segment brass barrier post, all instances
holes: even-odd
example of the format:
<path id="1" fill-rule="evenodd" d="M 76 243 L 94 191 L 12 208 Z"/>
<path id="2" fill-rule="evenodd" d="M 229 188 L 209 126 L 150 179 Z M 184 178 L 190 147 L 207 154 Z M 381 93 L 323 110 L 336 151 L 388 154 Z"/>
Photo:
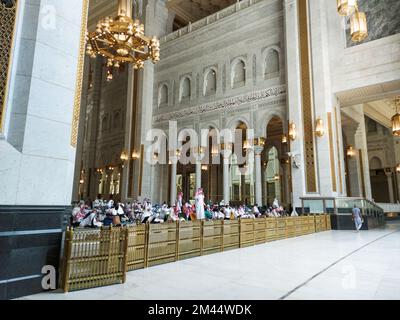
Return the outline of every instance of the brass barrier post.
<path id="1" fill-rule="evenodd" d="M 221 252 L 224 252 L 224 246 L 225 230 L 225 220 L 223 220 L 222 223 L 222 237 L 221 241 L 222 243 Z"/>
<path id="2" fill-rule="evenodd" d="M 126 281 L 127 265 L 128 248 L 129 236 L 129 229 L 126 227 L 124 227 L 125 241 L 124 249 L 123 262 L 123 267 L 124 265 L 123 272 L 123 283 L 127 282 Z"/>
<path id="3" fill-rule="evenodd" d="M 150 227 L 149 229 L 150 224 L 148 223 L 146 223 L 145 234 L 145 255 L 144 268 L 148 268 L 148 267 L 149 245 Z"/>
<path id="4" fill-rule="evenodd" d="M 180 222 L 178 221 L 175 222 L 176 226 L 176 244 L 175 257 L 175 261 L 179 261 L 179 254 L 180 236 Z"/>
<path id="5" fill-rule="evenodd" d="M 204 234 L 204 222 L 202 219 L 201 224 L 201 229 L 200 234 L 201 238 L 200 243 L 200 255 L 203 256 L 203 250 Z"/>
<path id="6" fill-rule="evenodd" d="M 69 283 L 70 263 L 72 248 L 73 228 L 68 227 L 66 233 L 65 245 L 64 266 L 63 285 L 64 292 L 67 293 L 69 290 Z"/>

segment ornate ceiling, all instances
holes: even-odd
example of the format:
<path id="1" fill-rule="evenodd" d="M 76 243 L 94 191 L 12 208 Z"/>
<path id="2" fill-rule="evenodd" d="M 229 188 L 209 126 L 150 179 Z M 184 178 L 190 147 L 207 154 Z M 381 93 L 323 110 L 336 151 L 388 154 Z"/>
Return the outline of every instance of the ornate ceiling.
<path id="1" fill-rule="evenodd" d="M 176 14 L 174 25 L 174 29 L 178 29 L 186 25 L 190 22 L 194 22 L 208 16 L 229 6 L 237 2 L 235 0 L 166 0 L 168 9 Z M 90 0 L 89 23 L 89 29 L 93 29 L 99 18 L 106 16 L 116 14 L 117 10 L 117 0 Z"/>
<path id="2" fill-rule="evenodd" d="M 174 29 L 177 29 L 186 25 L 190 22 L 194 22 L 201 19 L 206 17 L 231 5 L 237 2 L 235 0 L 169 0 L 167 3 L 168 8 L 176 14 L 174 25 Z"/>

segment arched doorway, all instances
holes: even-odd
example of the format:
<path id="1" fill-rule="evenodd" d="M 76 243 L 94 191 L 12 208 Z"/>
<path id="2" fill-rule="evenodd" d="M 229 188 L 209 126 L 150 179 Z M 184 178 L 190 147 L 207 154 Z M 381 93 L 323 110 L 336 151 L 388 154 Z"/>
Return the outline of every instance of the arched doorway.
<path id="1" fill-rule="evenodd" d="M 207 202 L 216 203 L 222 201 L 223 197 L 223 183 L 222 179 L 223 175 L 222 158 L 220 152 L 220 144 L 219 131 L 215 128 L 209 127 L 207 146 L 205 149 L 205 155 L 202 161 L 202 186 Z"/>
<path id="2" fill-rule="evenodd" d="M 278 199 L 279 203 L 282 203 L 282 198 L 281 185 L 282 175 L 278 151 L 276 147 L 271 147 L 267 152 L 267 160 L 264 166 L 264 187 L 263 185 L 265 204 L 272 204 L 275 199 Z"/>
<path id="3" fill-rule="evenodd" d="M 388 180 L 382 161 L 377 157 L 372 157 L 369 164 L 370 168 L 370 176 L 372 196 L 375 202 L 382 203 L 390 203 L 390 196 L 388 184 Z"/>
<path id="4" fill-rule="evenodd" d="M 287 155 L 288 149 L 288 139 L 284 139 L 284 127 L 282 119 L 279 117 L 275 116 L 268 122 L 266 132 L 266 144 L 262 156 L 263 170 L 262 168 L 263 194 L 263 203 L 266 205 L 271 205 L 275 198 L 278 199 L 279 203 L 286 207 L 289 207 L 290 197 L 289 191 L 290 177 L 290 168 Z"/>
<path id="5" fill-rule="evenodd" d="M 177 167 L 177 176 L 176 180 L 177 184 L 177 195 L 179 192 L 183 192 L 183 197 L 185 201 L 189 201 L 194 199 L 195 194 L 196 180 L 195 162 L 192 158 L 193 154 L 191 143 L 191 139 L 190 135 L 186 135 L 182 144 L 181 155 Z"/>
<path id="6" fill-rule="evenodd" d="M 247 134 L 248 127 L 244 122 L 240 121 L 236 126 L 235 135 L 235 142 L 230 162 L 230 190 L 231 204 L 233 205 L 248 204 L 246 205 L 254 204 L 255 200 L 255 191 L 254 186 L 255 182 L 254 169 L 254 156 L 245 149 L 246 141 L 248 139 Z"/>

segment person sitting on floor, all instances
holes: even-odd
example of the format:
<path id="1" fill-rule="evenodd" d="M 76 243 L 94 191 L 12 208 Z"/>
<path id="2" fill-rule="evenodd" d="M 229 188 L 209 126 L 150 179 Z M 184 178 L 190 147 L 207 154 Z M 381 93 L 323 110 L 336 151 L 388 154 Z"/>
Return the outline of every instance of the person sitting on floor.
<path id="1" fill-rule="evenodd" d="M 255 204 L 252 210 L 252 212 L 255 216 L 257 218 L 261 216 L 261 214 L 258 207 L 258 204 Z"/>
<path id="2" fill-rule="evenodd" d="M 211 205 L 207 205 L 206 207 L 205 214 L 205 218 L 208 220 L 212 220 L 213 218 L 213 213 L 210 206 Z"/>
<path id="3" fill-rule="evenodd" d="M 229 205 L 227 205 L 223 208 L 224 218 L 226 220 L 230 220 L 231 218 L 231 209 Z"/>

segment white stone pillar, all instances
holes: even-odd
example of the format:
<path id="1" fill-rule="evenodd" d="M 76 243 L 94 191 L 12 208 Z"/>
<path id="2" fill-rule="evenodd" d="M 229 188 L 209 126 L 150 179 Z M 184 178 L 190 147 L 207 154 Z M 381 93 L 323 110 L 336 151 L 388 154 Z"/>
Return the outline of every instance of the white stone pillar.
<path id="1" fill-rule="evenodd" d="M 177 198 L 176 177 L 177 179 L 177 160 L 176 158 L 172 158 L 171 161 L 171 175 L 170 194 L 170 203 L 172 206 L 176 204 L 175 203 Z"/>
<path id="2" fill-rule="evenodd" d="M 293 167 L 292 172 L 292 204 L 294 208 L 302 206 L 300 198 L 306 194 L 306 185 L 304 165 L 305 165 L 303 139 L 303 124 L 302 120 L 303 116 L 301 102 L 301 88 L 299 38 L 298 2 L 295 0 L 285 0 L 285 21 L 286 43 L 286 57 L 287 79 L 287 108 L 289 121 L 295 123 L 297 128 L 297 137 L 295 141 L 291 141 L 291 151 L 297 162 L 300 163 L 300 168 Z"/>
<path id="3" fill-rule="evenodd" d="M 152 128 L 153 112 L 153 103 L 155 79 L 154 74 L 154 69 L 155 67 L 151 61 L 147 61 L 143 70 L 139 71 L 138 99 L 137 104 L 138 108 L 137 113 L 139 117 L 140 128 L 138 130 L 141 145 L 143 145 L 145 155 L 151 145 L 151 141 L 147 141 L 147 135 Z M 165 34 L 166 21 L 168 20 L 168 9 L 163 1 L 148 0 L 145 9 L 143 20 L 145 27 L 145 35 L 161 37 Z M 141 178 L 141 186 L 139 186 L 138 198 L 140 199 L 145 197 L 152 198 L 152 191 L 155 189 L 152 172 L 153 172 L 151 165 L 144 159 L 142 159 Z"/>
<path id="4" fill-rule="evenodd" d="M 231 156 L 225 155 L 223 157 L 223 195 L 224 205 L 229 204 L 230 200 L 230 178 L 229 180 L 230 172 L 230 157 Z"/>
<path id="5" fill-rule="evenodd" d="M 261 154 L 263 150 L 263 147 L 257 146 L 254 148 L 255 162 L 255 201 L 258 206 L 262 206 L 263 205 L 262 200 L 262 182 L 261 161 Z"/>
<path id="6" fill-rule="evenodd" d="M 356 196 L 357 192 L 360 196 L 364 195 L 368 199 L 372 199 L 372 193 L 370 177 L 367 136 L 365 125 L 365 121 L 364 106 L 361 104 L 342 109 L 342 111 L 347 118 L 350 119 L 350 125 L 348 120 L 344 126 L 343 125 L 347 141 L 348 146 L 351 145 L 357 150 L 357 154 L 355 158 L 349 160 L 349 176 L 355 175 L 357 172 L 358 178 L 358 193 L 353 187 L 356 183 L 355 176 L 349 179 L 352 196 Z"/>
<path id="7" fill-rule="evenodd" d="M 196 192 L 200 187 L 201 189 L 202 175 L 202 168 L 201 170 L 202 165 L 201 160 L 197 159 L 196 159 Z"/>

